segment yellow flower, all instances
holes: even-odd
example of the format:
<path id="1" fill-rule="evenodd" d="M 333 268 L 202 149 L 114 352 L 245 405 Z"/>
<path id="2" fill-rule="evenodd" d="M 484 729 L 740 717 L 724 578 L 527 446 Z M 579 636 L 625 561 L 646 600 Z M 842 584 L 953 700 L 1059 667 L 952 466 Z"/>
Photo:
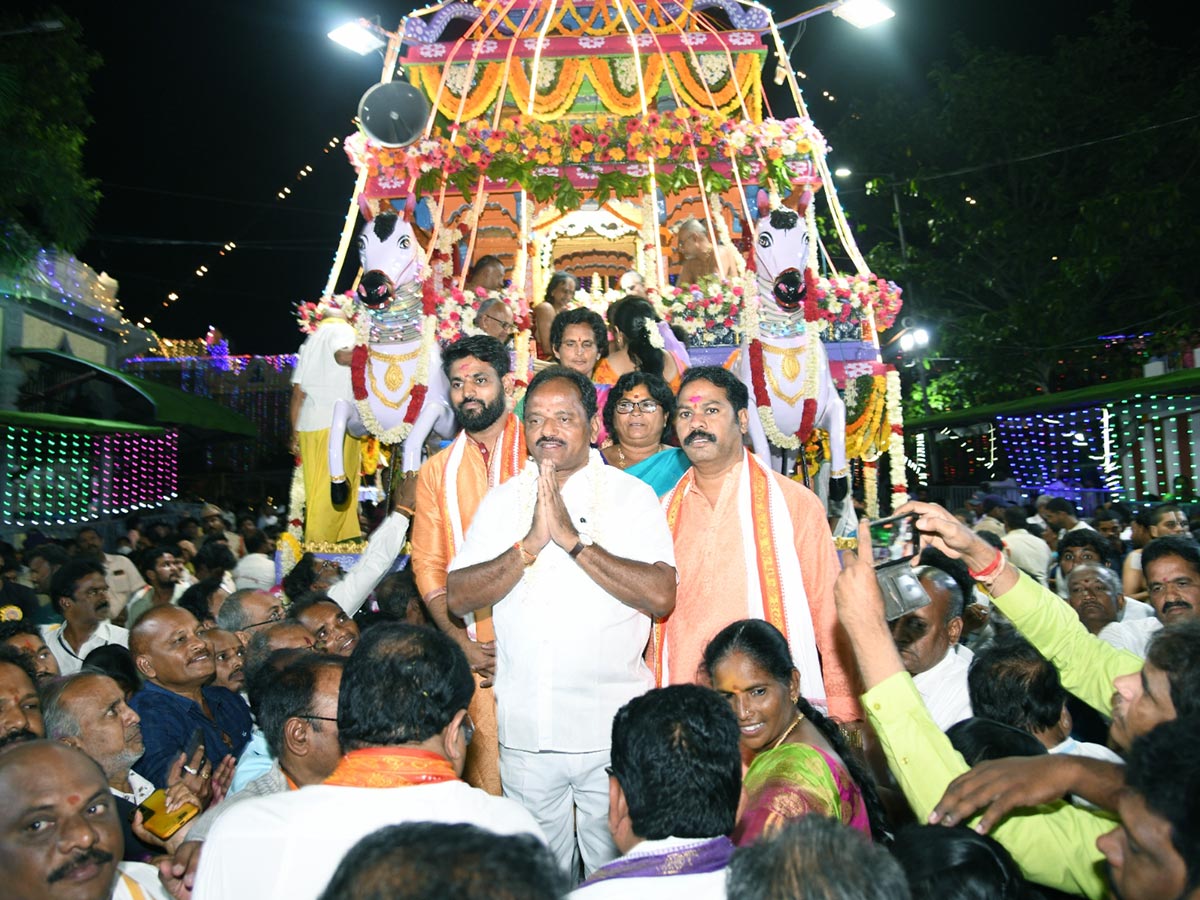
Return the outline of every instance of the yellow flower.
<path id="1" fill-rule="evenodd" d="M 589 140 L 584 140 L 579 144 L 579 149 L 582 153 L 589 154 L 594 150 L 595 146 L 593 142 Z"/>
<path id="2" fill-rule="evenodd" d="M 485 141 L 485 145 L 490 152 L 495 153 L 501 149 L 503 143 L 499 138 L 493 137 Z"/>
<path id="3" fill-rule="evenodd" d="M 535 158 L 538 163 L 542 165 L 550 164 L 550 154 L 544 150 L 541 150 L 536 154 Z"/>

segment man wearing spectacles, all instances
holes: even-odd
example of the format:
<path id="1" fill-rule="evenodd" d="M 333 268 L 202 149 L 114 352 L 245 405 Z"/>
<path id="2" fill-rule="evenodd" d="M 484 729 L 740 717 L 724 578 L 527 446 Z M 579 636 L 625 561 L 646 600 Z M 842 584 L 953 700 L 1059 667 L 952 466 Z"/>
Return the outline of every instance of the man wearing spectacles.
<path id="1" fill-rule="evenodd" d="M 504 302 L 498 298 L 492 297 L 481 302 L 475 317 L 475 324 L 480 331 L 506 345 L 509 343 L 516 328 L 513 314 Z"/>
<path id="2" fill-rule="evenodd" d="M 43 626 L 43 637 L 58 663 L 61 674 L 66 675 L 79 671 L 87 654 L 98 647 L 114 643 L 127 648 L 129 632 L 125 629 L 114 625 L 108 620 L 111 613 L 111 599 L 103 566 L 89 560 L 76 560 L 61 567 L 53 576 L 50 587 L 52 602 L 65 620 L 61 625 Z"/>

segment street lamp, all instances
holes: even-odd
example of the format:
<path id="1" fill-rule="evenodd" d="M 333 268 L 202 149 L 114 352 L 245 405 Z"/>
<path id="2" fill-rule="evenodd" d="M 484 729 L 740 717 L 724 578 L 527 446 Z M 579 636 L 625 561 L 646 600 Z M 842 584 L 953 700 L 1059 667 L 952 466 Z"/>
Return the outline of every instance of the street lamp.
<path id="1" fill-rule="evenodd" d="M 872 26 L 895 16 L 895 11 L 879 0 L 834 0 L 775 24 L 777 28 L 782 28 L 826 12 L 831 12 L 837 17 L 861 29 Z"/>
<path id="2" fill-rule="evenodd" d="M 387 46 L 387 33 L 379 26 L 365 19 L 360 19 L 356 21 L 346 23 L 328 33 L 329 38 L 339 44 L 361 55 L 365 55 L 381 49 Z"/>

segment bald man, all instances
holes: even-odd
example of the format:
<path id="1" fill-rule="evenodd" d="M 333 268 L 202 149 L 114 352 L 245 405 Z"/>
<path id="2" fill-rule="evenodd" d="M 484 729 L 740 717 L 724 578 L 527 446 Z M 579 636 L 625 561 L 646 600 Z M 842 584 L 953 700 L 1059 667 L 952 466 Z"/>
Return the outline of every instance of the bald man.
<path id="1" fill-rule="evenodd" d="M 248 705 L 237 693 L 210 684 L 215 675 L 214 650 L 201 634 L 198 621 L 190 612 L 176 606 L 161 606 L 148 611 L 130 632 L 130 652 L 145 684 L 130 700 L 130 705 L 141 718 L 145 752 L 134 768 L 157 787 L 166 787 L 169 767 L 183 752 L 194 729 L 201 730 L 206 760 L 199 774 L 208 775 L 229 754 L 236 759 L 249 740 L 252 724 Z"/>
<path id="2" fill-rule="evenodd" d="M 101 768 L 81 751 L 56 742 L 35 739 L 0 755 L 0 871 L 5 875 L 0 883 L 0 897 L 24 900 L 169 900 L 154 869 L 142 863 L 118 863 L 125 847 L 114 801 Z"/>

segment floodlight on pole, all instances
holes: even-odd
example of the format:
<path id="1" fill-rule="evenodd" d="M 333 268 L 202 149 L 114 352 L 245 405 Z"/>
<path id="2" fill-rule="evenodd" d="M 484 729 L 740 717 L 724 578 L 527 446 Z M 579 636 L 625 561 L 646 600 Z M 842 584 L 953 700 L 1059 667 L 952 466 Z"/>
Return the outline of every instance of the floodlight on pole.
<path id="1" fill-rule="evenodd" d="M 782 28 L 830 11 L 837 17 L 861 29 L 866 28 L 895 16 L 895 11 L 879 0 L 832 0 L 832 1 L 775 23 L 777 28 Z"/>
<path id="2" fill-rule="evenodd" d="M 339 44 L 361 55 L 366 55 L 383 48 L 388 45 L 387 34 L 381 28 L 365 19 L 360 19 L 342 25 L 328 33 L 329 38 Z"/>

